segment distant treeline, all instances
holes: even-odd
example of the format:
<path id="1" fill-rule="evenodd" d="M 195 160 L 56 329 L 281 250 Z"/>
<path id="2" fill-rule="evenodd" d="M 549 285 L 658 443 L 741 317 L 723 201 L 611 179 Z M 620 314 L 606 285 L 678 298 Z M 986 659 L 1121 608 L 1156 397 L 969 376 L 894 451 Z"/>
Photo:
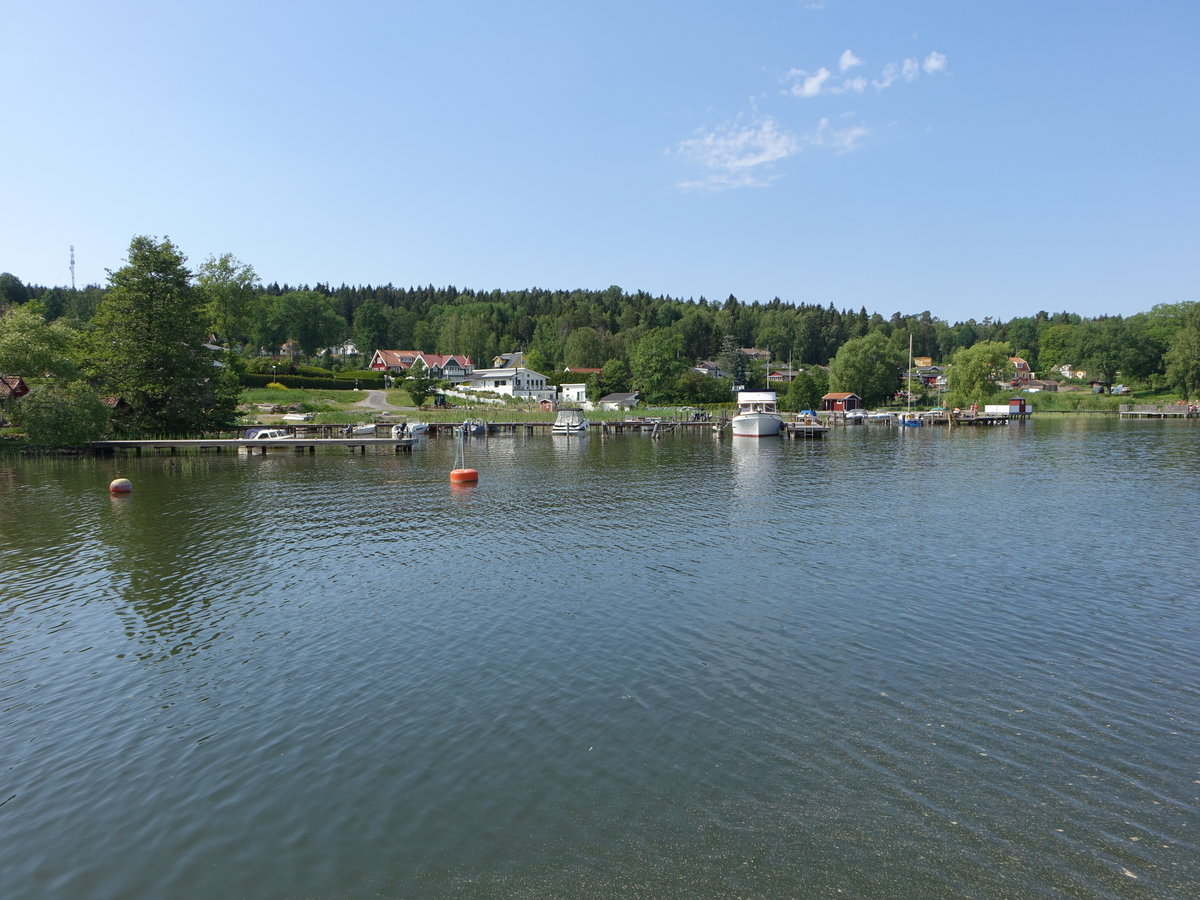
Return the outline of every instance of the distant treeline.
<path id="1" fill-rule="evenodd" d="M 198 286 L 209 289 L 212 331 L 218 341 L 249 356 L 264 352 L 277 355 L 286 343 L 305 358 L 350 340 L 364 356 L 381 347 L 469 355 L 477 366 L 485 366 L 499 353 L 524 350 L 530 367 L 551 375 L 566 366 L 600 368 L 616 362 L 637 374 L 641 346 L 643 362 L 671 355 L 684 369 L 701 360 L 730 360 L 736 347 L 769 349 L 774 365 L 827 365 L 847 342 L 877 332 L 906 355 L 911 334 L 913 355 L 948 364 L 956 351 L 983 342 L 1002 342 L 1040 373 L 1063 363 L 1089 370 L 1104 380 L 1169 378 L 1170 354 L 1184 329 L 1200 327 L 1195 301 L 1158 305 L 1134 316 L 1087 319 L 1066 311 L 996 320 L 945 322 L 926 312 L 911 314 L 840 310 L 831 304 L 743 301 L 732 295 L 721 301 L 667 297 L 609 287 L 605 289 L 485 291 L 428 285 L 423 287 L 259 284 L 251 269 L 228 255 L 199 267 Z M 79 289 L 27 285 L 8 273 L 0 275 L 0 306 L 40 299 L 50 320 L 61 318 L 86 326 L 107 290 L 94 285 Z"/>

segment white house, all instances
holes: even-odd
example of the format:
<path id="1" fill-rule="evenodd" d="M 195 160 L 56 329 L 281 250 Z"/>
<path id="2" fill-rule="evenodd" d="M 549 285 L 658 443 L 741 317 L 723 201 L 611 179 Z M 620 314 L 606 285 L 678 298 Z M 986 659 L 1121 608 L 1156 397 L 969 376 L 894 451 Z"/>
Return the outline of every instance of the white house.
<path id="1" fill-rule="evenodd" d="M 628 393 L 613 393 L 601 398 L 596 405 L 602 410 L 627 410 L 632 408 L 638 404 L 638 391 Z"/>
<path id="2" fill-rule="evenodd" d="M 566 405 L 577 404 L 581 406 L 587 404 L 586 390 L 587 386 L 586 383 L 564 383 L 559 386 L 559 403 Z"/>
<path id="3" fill-rule="evenodd" d="M 554 400 L 556 392 L 548 383 L 546 376 L 523 367 L 508 368 L 477 369 L 461 384 L 461 388 L 471 391 L 487 391 L 514 397 L 538 400 Z"/>

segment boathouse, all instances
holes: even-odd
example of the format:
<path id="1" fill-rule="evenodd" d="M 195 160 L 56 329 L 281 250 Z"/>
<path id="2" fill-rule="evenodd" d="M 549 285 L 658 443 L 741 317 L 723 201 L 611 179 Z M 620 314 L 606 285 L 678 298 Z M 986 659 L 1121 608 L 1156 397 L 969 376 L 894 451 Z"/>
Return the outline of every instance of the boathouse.
<path id="1" fill-rule="evenodd" d="M 862 408 L 862 400 L 857 394 L 846 392 L 833 392 L 823 395 L 821 402 L 821 411 L 843 412 Z"/>

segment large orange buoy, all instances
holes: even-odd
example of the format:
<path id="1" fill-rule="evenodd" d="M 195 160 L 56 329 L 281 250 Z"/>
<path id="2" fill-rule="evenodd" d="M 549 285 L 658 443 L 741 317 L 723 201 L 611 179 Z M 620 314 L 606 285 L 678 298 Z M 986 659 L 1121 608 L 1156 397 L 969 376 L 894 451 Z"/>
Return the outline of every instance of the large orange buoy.
<path id="1" fill-rule="evenodd" d="M 123 477 L 112 480 L 109 485 L 110 493 L 117 494 L 121 494 L 130 493 L 132 489 L 132 485 L 129 479 Z"/>
<path id="2" fill-rule="evenodd" d="M 458 468 L 450 471 L 450 483 L 457 484 L 474 483 L 478 481 L 478 473 L 476 469 L 470 468 Z"/>

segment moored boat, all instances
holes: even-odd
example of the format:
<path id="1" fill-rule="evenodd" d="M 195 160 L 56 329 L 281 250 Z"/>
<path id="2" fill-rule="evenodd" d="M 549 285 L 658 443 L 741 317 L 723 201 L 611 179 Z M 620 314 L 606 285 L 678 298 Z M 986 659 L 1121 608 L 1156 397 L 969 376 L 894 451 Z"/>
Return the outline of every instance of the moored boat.
<path id="1" fill-rule="evenodd" d="M 398 438 L 413 437 L 423 435 L 427 433 L 429 427 L 427 423 L 418 421 L 405 421 L 392 426 L 391 433 L 393 438 Z"/>
<path id="2" fill-rule="evenodd" d="M 580 408 L 564 408 L 559 410 L 551 429 L 553 434 L 570 434 L 586 432 L 589 424 L 584 416 L 584 411 Z"/>
<path id="3" fill-rule="evenodd" d="M 754 437 L 773 436 L 779 435 L 782 427 L 782 418 L 777 410 L 776 395 L 775 391 L 743 391 L 738 393 L 738 412 L 732 419 L 733 435 Z"/>

